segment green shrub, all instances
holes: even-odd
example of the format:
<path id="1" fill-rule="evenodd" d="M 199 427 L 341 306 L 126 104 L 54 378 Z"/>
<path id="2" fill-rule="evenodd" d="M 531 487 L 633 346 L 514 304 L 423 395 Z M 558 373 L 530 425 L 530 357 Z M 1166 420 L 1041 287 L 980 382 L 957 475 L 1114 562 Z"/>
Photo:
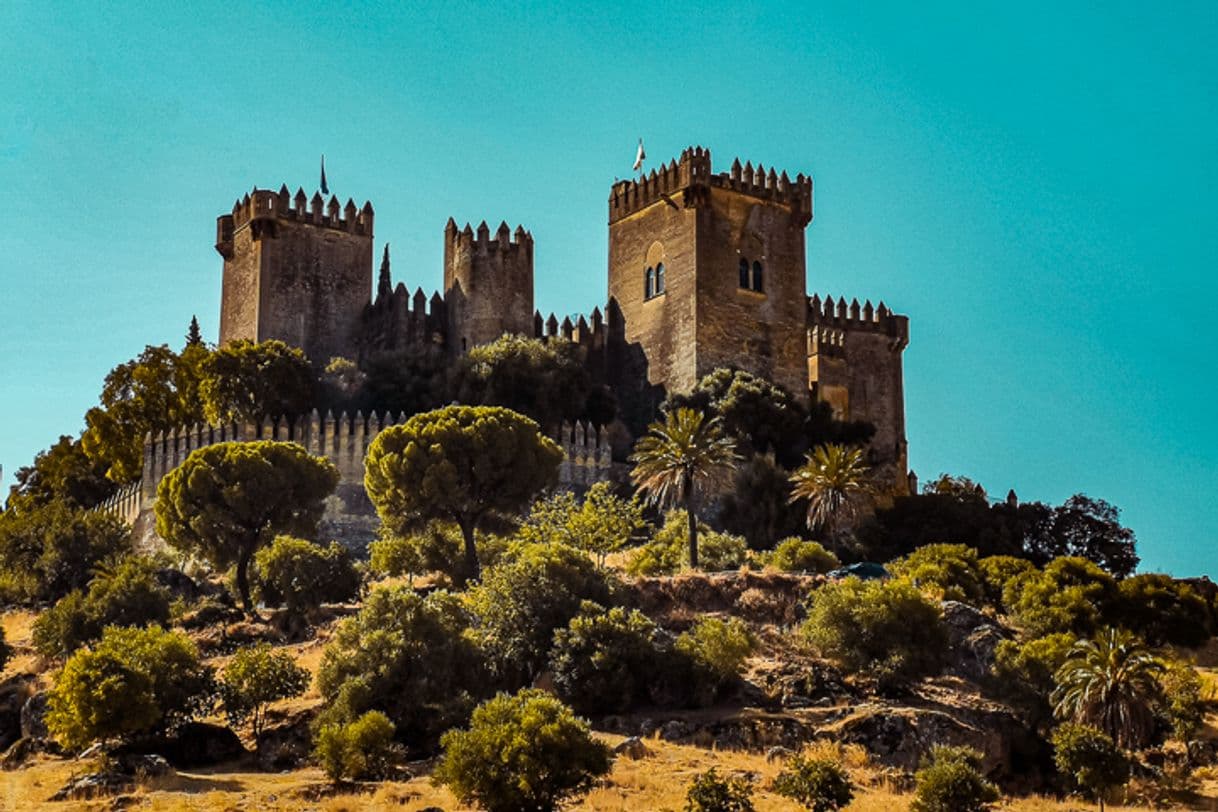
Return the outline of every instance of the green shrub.
<path id="1" fill-rule="evenodd" d="M 907 578 L 919 588 L 930 592 L 940 599 L 959 601 L 978 606 L 984 599 L 983 579 L 976 550 L 963 544 L 932 544 L 918 548 L 904 557 L 890 563 L 887 568 L 894 575 Z"/>
<path id="2" fill-rule="evenodd" d="M 130 557 L 108 570 L 102 570 L 93 578 L 86 595 L 78 591 L 70 593 L 36 619 L 32 632 L 34 646 L 43 655 L 49 657 L 63 656 L 100 637 L 106 626 L 141 626 L 149 624 L 165 625 L 170 619 L 171 594 L 157 581 L 152 562 L 142 558 Z"/>
<path id="3" fill-rule="evenodd" d="M 1068 658 L 1077 638 L 1069 633 L 1063 632 L 1029 640 L 1003 640 L 996 647 L 992 682 L 998 694 L 1006 700 L 1018 705 L 1033 715 L 1033 722 L 1045 721 L 1053 717 L 1049 697 L 1056 684 L 1055 675 Z"/>
<path id="4" fill-rule="evenodd" d="M 1088 793 L 1100 803 L 1101 809 L 1110 792 L 1125 783 L 1129 776 L 1130 766 L 1128 759 L 1109 736 L 1096 728 L 1085 725 L 1068 723 L 1060 726 L 1053 732 L 1054 761 L 1058 771 L 1080 789 Z"/>
<path id="5" fill-rule="evenodd" d="M 649 542 L 638 548 L 627 562 L 627 573 L 638 576 L 649 576 L 673 574 L 689 566 L 688 531 L 688 520 L 685 510 L 673 510 L 666 513 L 664 523 Z M 698 540 L 699 568 L 705 571 L 719 571 L 737 569 L 748 561 L 748 547 L 743 537 L 717 532 L 700 523 Z"/>
<path id="6" fill-rule="evenodd" d="M 213 672 L 201 663 L 195 645 L 184 635 L 154 627 L 143 629 L 108 627 L 95 647 L 81 649 L 69 658 L 48 696 L 47 726 L 53 736 L 70 749 L 77 749 L 93 741 L 127 737 L 133 734 L 169 728 L 207 712 L 215 698 Z"/>
<path id="7" fill-rule="evenodd" d="M 0 516 L 0 571 L 5 573 L 5 589 L 10 599 L 24 601 L 54 601 L 75 590 L 86 588 L 98 567 L 131 553 L 131 530 L 124 522 L 107 514 L 77 510 L 58 502 L 18 513 L 11 510 Z"/>
<path id="8" fill-rule="evenodd" d="M 467 592 L 467 604 L 477 618 L 477 637 L 505 685 L 517 687 L 530 683 L 543 669 L 548 659 L 555 631 L 566 626 L 586 599 L 606 606 L 611 596 L 610 585 L 604 573 L 581 551 L 561 544 L 517 544 L 500 562 L 486 570 L 481 584 Z"/>
<path id="9" fill-rule="evenodd" d="M 752 781 L 745 777 L 739 776 L 729 778 L 720 776 L 715 768 L 711 769 L 697 775 L 689 785 L 686 796 L 685 812 L 754 812 Z"/>
<path id="10" fill-rule="evenodd" d="M 847 806 L 854 797 L 854 786 L 845 768 L 837 760 L 809 758 L 797 754 L 788 761 L 773 783 L 773 792 L 793 800 L 812 812 L 833 812 Z"/>
<path id="11" fill-rule="evenodd" d="M 318 731 L 315 753 L 327 776 L 334 781 L 373 779 L 383 778 L 387 776 L 397 751 L 394 742 L 395 728 L 386 715 L 378 711 L 368 711 L 351 722 L 323 724 Z"/>
<path id="12" fill-rule="evenodd" d="M 1026 572 L 1011 579 L 1004 590 L 1003 602 L 1016 624 L 1030 637 L 1041 637 L 1060 632 L 1070 632 L 1079 637 L 1091 636 L 1099 629 L 1106 612 L 1110 611 L 1116 602 L 1119 593 L 1114 578 L 1087 559 L 1075 557 L 1054 558 L 1043 570 Z"/>
<path id="13" fill-rule="evenodd" d="M 448 584 L 464 583 L 470 574 L 466 572 L 462 537 L 459 528 L 449 523 L 431 522 L 419 530 L 403 535 L 396 535 L 382 524 L 380 538 L 369 546 L 371 570 L 379 574 L 392 577 L 412 577 L 438 572 Z M 501 558 L 508 544 L 500 537 L 478 531 L 475 535 L 479 557 L 484 567 L 489 567 Z"/>
<path id="14" fill-rule="evenodd" d="M 620 713 L 646 697 L 656 671 L 657 662 L 663 655 L 657 643 L 655 624 L 640 612 L 619 607 L 608 610 L 590 602 L 583 605 L 580 612 L 566 627 L 555 632 L 550 664 L 557 693 L 579 713 L 592 714 Z"/>
<path id="15" fill-rule="evenodd" d="M 1125 579 L 1118 584 L 1119 597 L 1112 613 L 1116 622 L 1136 633 L 1153 646 L 1169 644 L 1196 647 L 1209 640 L 1212 630 L 1210 607 L 1191 585 L 1162 574 L 1140 574 Z"/>
<path id="16" fill-rule="evenodd" d="M 765 563 L 781 571 L 791 572 L 826 573 L 838 567 L 840 563 L 837 557 L 817 542 L 791 537 L 779 542 L 772 552 L 763 558 Z"/>
<path id="17" fill-rule="evenodd" d="M 589 727 L 558 700 L 539 690 L 524 690 L 515 695 L 500 694 L 476 708 L 468 730 L 451 730 L 442 737 L 444 754 L 432 777 L 435 782 L 446 785 L 463 804 L 472 804 L 490 812 L 516 812 L 523 809 L 547 812 L 587 792 L 597 778 L 609 772 L 612 759 L 610 748 L 592 737 Z"/>
<path id="18" fill-rule="evenodd" d="M 681 634 L 676 641 L 676 649 L 705 667 L 723 681 L 730 681 L 738 678 L 744 662 L 756 646 L 756 639 L 744 622 L 737 618 L 730 618 L 726 621 L 711 617 L 705 617 L 697 622 L 691 629 Z"/>
<path id="19" fill-rule="evenodd" d="M 824 585 L 813 593 L 807 619 L 802 627 L 802 633 L 823 655 L 837 661 L 848 669 L 865 671 L 876 677 L 886 689 L 913 679 L 937 673 L 942 667 L 946 653 L 947 639 L 939 608 L 905 581 L 865 581 L 852 577 Z"/>
<path id="20" fill-rule="evenodd" d="M 316 683 L 327 705 L 322 722 L 350 722 L 369 710 L 382 710 L 394 724 L 400 737 L 423 750 L 433 745 L 442 731 L 463 721 L 486 688 L 486 672 L 481 652 L 467 634 L 471 618 L 458 599 L 441 591 L 423 598 L 407 587 L 383 588 L 373 589 L 357 616 L 341 622 L 325 650 Z"/>
<path id="21" fill-rule="evenodd" d="M 338 603 L 350 601 L 359 594 L 360 579 L 349 552 L 335 541 L 326 548 L 303 539 L 280 534 L 270 546 L 260 549 L 255 556 L 256 581 L 261 598 L 269 606 L 284 605 L 290 613 L 301 615 L 325 603 Z"/>
<path id="22" fill-rule="evenodd" d="M 978 566 L 981 576 L 986 603 L 999 609 L 1003 609 L 1003 595 L 1007 584 L 1016 577 L 1036 569 L 1035 565 L 1026 559 L 1007 555 L 993 555 L 978 559 Z"/>
<path id="23" fill-rule="evenodd" d="M 642 507 L 637 498 L 625 499 L 615 494 L 613 483 L 599 482 L 590 488 L 580 503 L 570 491 L 560 491 L 534 503 L 526 521 L 519 531 L 520 539 L 535 542 L 559 542 L 583 550 L 596 559 L 602 567 L 607 555 L 624 547 L 636 531 L 645 526 Z"/>
<path id="24" fill-rule="evenodd" d="M 1159 677 L 1162 693 L 1163 713 L 1171 727 L 1175 738 L 1183 742 L 1187 742 L 1195 738 L 1203 726 L 1205 714 L 1205 703 L 1202 698 L 1202 685 L 1197 672 L 1187 663 L 1173 659 L 1167 661 L 1166 668 Z"/>
<path id="25" fill-rule="evenodd" d="M 915 775 L 916 786 L 914 799 L 910 806 L 911 812 L 986 812 L 999 797 L 998 789 L 980 772 L 980 754 L 970 748 L 937 746 L 932 749 L 930 757 Z"/>
<path id="26" fill-rule="evenodd" d="M 250 719 L 255 742 L 257 742 L 264 726 L 266 709 L 271 702 L 301 695 L 307 688 L 310 678 L 309 672 L 295 663 L 291 656 L 285 653 L 275 653 L 267 642 L 253 646 L 243 647 L 236 652 L 222 671 L 219 688 L 226 715 L 230 723 L 236 725 Z"/>

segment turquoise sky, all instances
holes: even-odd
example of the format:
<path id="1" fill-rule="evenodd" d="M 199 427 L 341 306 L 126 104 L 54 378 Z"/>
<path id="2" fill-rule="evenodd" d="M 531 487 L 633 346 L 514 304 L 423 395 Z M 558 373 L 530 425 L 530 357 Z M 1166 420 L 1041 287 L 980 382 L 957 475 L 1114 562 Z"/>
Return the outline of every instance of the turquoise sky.
<path id="1" fill-rule="evenodd" d="M 253 186 L 316 187 L 318 154 L 324 151 L 333 192 L 375 205 L 377 243 L 392 242 L 395 277 L 429 292 L 440 285 L 445 219 L 522 223 L 536 236 L 537 305 L 545 311 L 588 312 L 605 298 L 607 194 L 614 177 L 628 175 L 639 135 L 656 162 L 695 142 L 711 148 L 718 170 L 739 157 L 816 178 L 815 219 L 808 232 L 808 291 L 884 301 L 912 318 L 912 342 L 904 357 L 911 464 L 925 480 L 944 470 L 978 479 L 994 494 L 1057 502 L 1078 491 L 1116 503 L 1138 535 L 1144 568 L 1186 575 L 1218 572 L 1214 506 L 1218 483 L 1215 299 L 1218 251 L 1218 3 L 751 3 L 546 5 L 463 4 L 340 8 L 340 4 L 52 4 L 7 0 L 0 11 L 0 459 L 6 477 L 61 434 L 78 432 L 108 370 L 152 342 L 179 345 L 192 313 L 215 340 L 222 262 L 213 249 L 215 218 Z"/>

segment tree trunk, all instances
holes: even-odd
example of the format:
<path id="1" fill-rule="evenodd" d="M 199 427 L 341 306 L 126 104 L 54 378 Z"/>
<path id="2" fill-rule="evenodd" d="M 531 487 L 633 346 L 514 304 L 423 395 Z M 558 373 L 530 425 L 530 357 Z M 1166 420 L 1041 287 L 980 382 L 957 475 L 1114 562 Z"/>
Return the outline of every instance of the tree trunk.
<path id="1" fill-rule="evenodd" d="M 476 582 L 480 581 L 480 566 L 476 546 L 474 528 L 474 521 L 469 519 L 458 519 L 458 524 L 462 532 L 464 543 L 465 565 L 465 576 L 460 585 L 464 586 L 471 581 Z"/>
<path id="2" fill-rule="evenodd" d="M 243 609 L 247 616 L 253 615 L 254 609 L 250 595 L 250 588 L 248 578 L 248 567 L 252 559 L 254 551 L 254 544 L 244 546 L 239 554 L 236 569 L 236 582 Z"/>
<path id="3" fill-rule="evenodd" d="M 698 569 L 697 525 L 696 508 L 692 484 L 687 476 L 686 483 L 686 507 L 688 523 L 689 553 L 691 569 Z"/>

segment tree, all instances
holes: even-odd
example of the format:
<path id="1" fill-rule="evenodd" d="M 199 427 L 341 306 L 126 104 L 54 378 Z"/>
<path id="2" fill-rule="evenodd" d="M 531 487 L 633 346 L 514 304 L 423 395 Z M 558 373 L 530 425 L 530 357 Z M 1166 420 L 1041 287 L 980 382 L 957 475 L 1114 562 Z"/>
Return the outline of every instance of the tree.
<path id="1" fill-rule="evenodd" d="M 395 727 L 386 715 L 378 711 L 368 711 L 353 721 L 323 724 L 318 731 L 316 754 L 326 774 L 334 781 L 383 778 L 388 774 L 391 763 L 397 752 L 394 742 Z"/>
<path id="2" fill-rule="evenodd" d="M 474 712 L 468 730 L 451 730 L 442 737 L 444 754 L 433 775 L 433 780 L 448 787 L 463 804 L 472 804 L 489 812 L 553 812 L 569 799 L 578 797 L 591 789 L 595 780 L 609 772 L 613 758 L 609 747 L 593 737 L 588 725 L 558 700 L 539 690 L 524 690 L 514 695 L 500 694 L 479 706 Z"/>
<path id="3" fill-rule="evenodd" d="M 94 741 L 128 737 L 134 734 L 170 728 L 199 716 L 211 707 L 215 685 L 211 670 L 201 662 L 195 644 L 182 634 L 151 626 L 144 629 L 109 627 L 95 647 L 81 649 L 71 656 L 48 695 L 47 726 L 54 737 L 73 750 Z"/>
<path id="4" fill-rule="evenodd" d="M 1152 645 L 1172 644 L 1193 647 L 1200 646 L 1210 638 L 1213 625 L 1211 610 L 1205 600 L 1190 583 L 1173 579 L 1170 575 L 1148 573 L 1125 578 L 1118 585 L 1119 594 L 1113 614 L 1122 626 L 1136 633 Z"/>
<path id="5" fill-rule="evenodd" d="M 470 591 L 467 604 L 477 618 L 477 638 L 503 683 L 514 687 L 531 683 L 546 663 L 555 631 L 566 626 L 587 600 L 603 605 L 610 603 L 610 586 L 604 574 L 582 552 L 561 544 L 520 544 L 504 559 L 488 569 L 481 584 Z"/>
<path id="6" fill-rule="evenodd" d="M 125 523 L 113 516 L 69 507 L 62 502 L 56 501 L 39 507 L 0 514 L 0 569 L 9 599 L 54 601 L 74 590 L 86 588 L 97 568 L 126 556 L 132 549 L 131 530 Z"/>
<path id="7" fill-rule="evenodd" d="M 346 723 L 371 710 L 382 710 L 395 725 L 398 737 L 425 752 L 444 730 L 465 720 L 478 699 L 487 693 L 487 673 L 483 655 L 468 633 L 473 618 L 455 597 L 439 591 L 424 598 L 406 587 L 373 589 L 357 616 L 341 622 L 325 650 L 316 683 L 326 705 L 323 722 Z"/>
<path id="8" fill-rule="evenodd" d="M 745 623 L 738 618 L 730 618 L 726 621 L 713 617 L 704 617 L 677 638 L 675 648 L 712 673 L 721 683 L 738 680 L 744 662 L 756 647 L 757 641 Z"/>
<path id="9" fill-rule="evenodd" d="M 563 420 L 590 419 L 600 426 L 611 421 L 614 414 L 589 414 L 588 405 L 593 387 L 578 346 L 569 341 L 556 339 L 545 340 L 506 334 L 492 342 L 474 347 L 457 362 L 452 385 L 453 398 L 462 404 L 505 407 L 534 419 L 547 431 L 556 431 Z"/>
<path id="10" fill-rule="evenodd" d="M 238 649 L 220 674 L 219 692 L 229 723 L 236 725 L 250 720 L 256 748 L 261 746 L 260 737 L 265 725 L 267 707 L 273 702 L 301 695 L 307 688 L 310 678 L 308 670 L 298 666 L 291 656 L 285 653 L 275 653 L 268 642 Z"/>
<path id="11" fill-rule="evenodd" d="M 14 473 L 14 482 L 6 501 L 5 515 L 26 513 L 56 503 L 68 509 L 91 508 L 114 492 L 115 484 L 105 477 L 107 465 L 90 459 L 83 449 L 81 442 L 63 434 L 51 448 L 37 454 L 32 464 L 17 469 Z"/>
<path id="12" fill-rule="evenodd" d="M 372 411 L 411 415 L 437 408 L 446 402 L 448 360 L 442 348 L 429 344 L 421 346 L 412 346 L 401 350 L 374 354 L 364 362 L 363 369 L 365 376 L 360 400 L 368 411 Z"/>
<path id="13" fill-rule="evenodd" d="M 325 603 L 338 603 L 352 600 L 359 593 L 360 579 L 348 550 L 334 541 L 326 548 L 304 539 L 282 535 L 276 537 L 271 545 L 258 550 L 254 559 L 259 593 L 268 605 L 284 604 L 290 614 L 301 616 Z"/>
<path id="14" fill-rule="evenodd" d="M 923 493 L 947 496 L 954 498 L 960 501 L 970 501 L 984 504 L 988 504 L 988 495 L 983 486 L 967 477 L 963 476 L 953 476 L 943 472 L 936 480 L 926 483 L 923 487 Z"/>
<path id="15" fill-rule="evenodd" d="M 980 753 L 965 747 L 934 746 L 931 751 L 930 757 L 918 771 L 915 776 L 916 787 L 914 799 L 910 806 L 911 812 L 987 812 L 1000 797 L 997 788 L 984 777 L 980 770 Z"/>
<path id="16" fill-rule="evenodd" d="M 773 548 L 777 540 L 799 535 L 805 527 L 804 511 L 789 501 L 789 473 L 768 456 L 756 455 L 740 466 L 735 476 L 733 488 L 723 496 L 718 519 L 726 531 L 744 537 L 752 550 L 767 550 Z"/>
<path id="17" fill-rule="evenodd" d="M 695 776 L 687 790 L 684 812 L 754 812 L 752 781 L 746 776 L 724 777 L 719 775 L 714 767 Z"/>
<path id="18" fill-rule="evenodd" d="M 631 460 L 634 464 L 632 480 L 652 503 L 665 507 L 681 506 L 687 511 L 689 559 L 691 567 L 698 568 L 697 519 L 698 498 L 703 490 L 722 483 L 738 459 L 732 440 L 723 434 L 718 418 L 707 419 L 703 413 L 682 407 L 665 415 L 665 421 L 650 424 L 649 433 L 637 442 Z"/>
<path id="19" fill-rule="evenodd" d="M 598 566 L 604 567 L 607 555 L 624 547 L 635 533 L 645 526 L 642 508 L 636 498 L 624 499 L 614 493 L 614 485 L 608 482 L 599 482 L 590 487 L 581 503 L 570 491 L 560 491 L 534 503 L 518 534 L 522 540 L 533 542 L 560 542 L 582 550 L 595 557 Z"/>
<path id="20" fill-rule="evenodd" d="M 646 576 L 673 574 L 685 567 L 690 567 L 690 548 L 688 544 L 688 518 L 685 510 L 670 510 L 665 516 L 663 525 L 656 531 L 651 541 L 636 549 L 627 562 L 626 569 L 632 575 Z M 698 522 L 698 539 L 697 550 L 702 568 L 708 571 L 736 570 L 748 561 L 747 542 L 741 537 L 713 531 L 702 522 Z"/>
<path id="21" fill-rule="evenodd" d="M 1129 761 L 1109 735 L 1091 726 L 1067 723 L 1060 726 L 1053 732 L 1054 761 L 1058 771 L 1069 778 L 1076 786 L 1092 795 L 1098 802 L 1101 812 L 1104 808 L 1106 797 L 1112 790 L 1122 786 L 1129 777 L 1130 769 Z"/>
<path id="22" fill-rule="evenodd" d="M 200 391 L 206 419 L 213 424 L 236 422 L 258 422 L 265 418 L 304 414 L 312 404 L 315 386 L 313 370 L 302 351 L 277 340 L 256 343 L 246 339 L 236 339 L 213 351 L 203 362 Z"/>
<path id="23" fill-rule="evenodd" d="M 1088 559 L 1117 578 L 1127 577 L 1135 571 L 1139 560 L 1136 550 L 1136 541 L 1133 531 L 1119 524 L 1119 509 L 1105 501 L 1077 493 L 1053 511 L 1048 536 L 1035 552 L 1046 557 L 1074 556 Z"/>
<path id="24" fill-rule="evenodd" d="M 1154 709 L 1161 692 L 1157 679 L 1164 667 L 1131 632 L 1111 628 L 1102 631 L 1096 639 L 1078 642 L 1056 675 L 1056 687 L 1052 695 L 1056 715 L 1060 718 L 1097 727 L 1124 747 L 1137 747 L 1149 739 L 1155 728 Z"/>
<path id="25" fill-rule="evenodd" d="M 311 456 L 296 443 L 263 441 L 219 443 L 193 451 L 186 460 L 159 482 L 155 507 L 157 533 L 172 546 L 185 553 L 201 555 L 219 570 L 235 564 L 238 593 L 246 613 L 254 612 L 247 571 L 256 551 L 281 533 L 313 534 L 324 510 L 324 500 L 336 487 L 339 476 L 336 467 L 324 458 Z"/>
<path id="26" fill-rule="evenodd" d="M 939 608 L 905 581 L 866 581 L 853 577 L 824 585 L 812 593 L 808 616 L 800 631 L 825 656 L 837 661 L 847 669 L 868 672 L 880 681 L 881 687 L 894 688 L 909 680 L 937 673 L 942 667 L 947 649 L 947 638 Z"/>
<path id="27" fill-rule="evenodd" d="M 404 424 L 384 429 L 371 444 L 365 462 L 365 488 L 383 522 L 399 534 L 430 520 L 452 520 L 461 530 L 465 547 L 466 573 L 475 580 L 481 575 L 474 530 L 525 507 L 539 491 L 555 483 L 563 452 L 557 444 L 540 434 L 536 422 L 502 407 L 451 406 L 414 416 Z"/>
<path id="28" fill-rule="evenodd" d="M 863 463 L 863 449 L 834 444 L 817 446 L 808 456 L 804 464 L 791 475 L 791 503 L 807 500 L 807 524 L 810 531 L 819 531 L 833 540 L 839 531 L 846 528 L 858 513 L 860 500 L 869 493 L 868 467 Z"/>
<path id="29" fill-rule="evenodd" d="M 1207 703 L 1203 696 L 1202 683 L 1197 671 L 1189 663 L 1173 658 L 1164 661 L 1164 668 L 1159 679 L 1162 695 L 1161 712 L 1171 726 L 1173 735 L 1178 741 L 1186 743 L 1196 738 L 1198 733 L 1204 727 Z"/>
<path id="30" fill-rule="evenodd" d="M 690 408 L 721 419 L 724 432 L 740 442 L 742 447 L 755 454 L 772 453 L 787 464 L 795 464 L 804 449 L 803 425 L 807 415 L 801 403 L 787 390 L 765 379 L 738 369 L 719 368 L 704 376 L 689 395 L 675 394 L 669 397 L 666 412 L 681 407 Z"/>
<path id="31" fill-rule="evenodd" d="M 186 346 L 202 346 L 204 343 L 198 321 L 197 316 L 192 315 L 186 336 Z"/>
<path id="32" fill-rule="evenodd" d="M 203 418 L 203 409 L 198 397 L 202 361 L 211 353 L 201 343 L 188 345 L 180 355 L 166 346 L 147 346 L 138 357 L 116 367 L 107 374 L 99 400 L 101 404 L 86 413 L 87 430 L 82 437 L 82 447 L 91 460 L 105 466 L 107 478 L 118 483 L 133 482 L 141 477 L 145 437 L 150 432 L 161 432 L 200 422 Z"/>
<path id="33" fill-rule="evenodd" d="M 773 783 L 773 792 L 795 801 L 812 812 L 834 812 L 849 805 L 854 796 L 854 785 L 844 767 L 837 760 L 812 758 L 797 754 L 788 761 Z"/>
<path id="34" fill-rule="evenodd" d="M 1083 558 L 1069 557 L 1052 560 L 1042 571 L 1028 571 L 1009 580 L 1003 594 L 1003 602 L 1016 624 L 1030 637 L 1038 637 L 1060 632 L 1070 632 L 1078 636 L 1092 635 L 1117 601 L 1118 589 L 1113 578 L 1093 563 Z"/>

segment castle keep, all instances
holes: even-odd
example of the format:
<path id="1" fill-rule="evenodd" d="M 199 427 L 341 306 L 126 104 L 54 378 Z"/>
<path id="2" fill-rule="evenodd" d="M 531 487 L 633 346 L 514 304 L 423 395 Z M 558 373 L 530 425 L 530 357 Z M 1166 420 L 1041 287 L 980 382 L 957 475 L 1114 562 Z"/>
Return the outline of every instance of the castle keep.
<path id="1" fill-rule="evenodd" d="M 387 245 L 384 250 L 373 296 L 373 206 L 297 192 L 254 189 L 218 219 L 216 249 L 224 259 L 219 341 L 283 339 L 322 366 L 335 356 L 357 359 L 382 351 L 437 345 L 453 357 L 508 332 L 577 343 L 592 377 L 615 391 L 622 419 L 610 434 L 638 434 L 666 394 L 691 391 L 701 377 L 722 366 L 739 368 L 774 381 L 801 397 L 830 404 L 837 419 L 870 421 L 876 429 L 869 452 L 871 462 L 892 492 L 907 490 L 902 355 L 909 339 L 909 321 L 881 304 L 806 294 L 805 232 L 813 216 L 813 179 L 735 160 L 727 172 L 714 173 L 709 149 L 690 147 L 676 159 L 639 178 L 613 183 L 608 200 L 608 263 L 605 307 L 583 317 L 544 317 L 534 310 L 534 238 L 522 227 L 459 226 L 451 218 L 444 227 L 443 291 L 428 295 L 393 282 Z M 369 441 L 393 416 L 319 416 L 298 423 L 215 429 L 192 428 L 148 439 L 143 483 L 113 498 L 110 508 L 129 516 L 148 511 L 158 478 L 193 448 L 233 434 L 298 440 L 337 460 L 344 476 L 339 495 L 353 506 L 362 496 L 362 458 Z M 569 452 L 562 479 L 568 485 L 585 484 L 613 475 L 606 430 L 564 425 L 558 438 Z"/>

